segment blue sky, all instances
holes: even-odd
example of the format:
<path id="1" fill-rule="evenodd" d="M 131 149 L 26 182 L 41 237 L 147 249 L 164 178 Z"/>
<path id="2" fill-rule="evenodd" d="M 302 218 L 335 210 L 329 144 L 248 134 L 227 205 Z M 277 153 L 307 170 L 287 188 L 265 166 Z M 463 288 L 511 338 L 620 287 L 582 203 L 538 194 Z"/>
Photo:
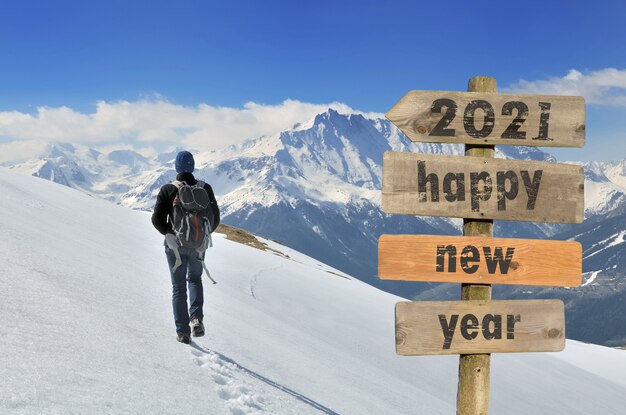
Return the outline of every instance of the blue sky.
<path id="1" fill-rule="evenodd" d="M 68 140 L 82 140 L 92 144 L 114 143 L 157 148 L 171 141 L 182 140 L 184 144 L 198 144 L 203 136 L 214 148 L 222 144 L 217 136 L 205 136 L 199 131 L 213 128 L 208 124 L 185 126 L 184 121 L 166 126 L 163 131 L 146 131 L 151 111 L 157 119 L 173 112 L 184 119 L 186 110 L 198 117 L 213 109 L 215 122 L 248 122 L 248 129 L 234 128 L 238 133 L 221 131 L 225 145 L 255 135 L 254 122 L 260 123 L 259 133 L 272 132 L 281 123 L 259 120 L 259 116 L 294 119 L 335 102 L 366 112 L 386 112 L 403 94 L 413 89 L 463 91 L 472 75 L 495 76 L 501 91 L 585 94 L 587 98 L 587 146 L 583 149 L 550 151 L 568 160 L 602 160 L 626 158 L 626 2 L 532 1 L 523 2 L 320 1 L 93 1 L 0 1 L 0 136 L 5 140 L 61 140 L 66 133 Z M 114 111 L 119 122 L 123 108 L 144 114 L 146 124 L 126 130 L 118 125 L 107 133 L 100 109 Z M 195 140 L 179 133 L 196 129 Z M 96 127 L 86 125 L 96 117 L 100 121 Z"/>

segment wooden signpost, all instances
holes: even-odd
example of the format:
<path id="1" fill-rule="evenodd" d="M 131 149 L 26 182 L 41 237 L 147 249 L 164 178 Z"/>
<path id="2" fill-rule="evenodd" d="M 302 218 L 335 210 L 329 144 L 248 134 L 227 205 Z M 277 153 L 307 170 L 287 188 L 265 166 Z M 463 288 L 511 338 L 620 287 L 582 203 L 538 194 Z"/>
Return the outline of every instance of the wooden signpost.
<path id="1" fill-rule="evenodd" d="M 383 159 L 383 179 L 382 200 L 383 210 L 387 213 L 490 219 L 563 223 L 581 223 L 584 218 L 584 175 L 581 166 L 542 162 L 474 157 L 432 155 L 401 152 L 385 152 Z"/>
<path id="2" fill-rule="evenodd" d="M 386 152 L 384 156 L 382 202 L 384 212 L 394 214 L 463 217 L 463 237 L 416 235 L 382 235 L 379 241 L 379 277 L 387 280 L 461 282 L 461 302 L 401 302 L 396 305 L 396 351 L 402 355 L 459 354 L 459 379 L 457 397 L 457 415 L 487 414 L 489 399 L 490 352 L 561 351 L 565 344 L 564 306 L 560 300 L 491 301 L 491 284 L 508 284 L 578 286 L 581 280 L 582 256 L 580 243 L 570 242 L 493 238 L 493 219 L 563 223 L 579 223 L 583 221 L 584 177 L 580 166 L 516 160 L 494 159 L 495 144 L 538 146 L 583 147 L 585 140 L 585 106 L 581 97 L 496 94 L 496 80 L 488 77 L 476 77 L 469 80 L 468 92 L 410 91 L 387 113 L 387 117 L 413 141 L 449 143 L 465 143 L 465 157 Z"/>
<path id="3" fill-rule="evenodd" d="M 396 304 L 396 352 L 402 356 L 419 355 L 462 354 L 508 352 L 562 351 L 565 345 L 564 303 L 560 300 L 520 300 L 514 301 L 400 302 Z"/>
<path id="4" fill-rule="evenodd" d="M 585 140 L 585 100 L 581 97 L 525 95 L 513 95 L 479 92 L 411 91 L 404 96 L 386 115 L 388 119 L 404 132 L 412 141 L 425 142 L 458 143 L 498 145 L 504 144 L 513 145 L 567 147 L 583 147 Z"/>
<path id="5" fill-rule="evenodd" d="M 582 277 L 582 245 L 577 242 L 460 236 L 408 235 L 382 235 L 379 240 L 378 248 L 379 262 L 379 279 L 386 280 L 421 281 L 434 282 L 491 284 L 506 284 L 573 287 L 580 285 Z"/>

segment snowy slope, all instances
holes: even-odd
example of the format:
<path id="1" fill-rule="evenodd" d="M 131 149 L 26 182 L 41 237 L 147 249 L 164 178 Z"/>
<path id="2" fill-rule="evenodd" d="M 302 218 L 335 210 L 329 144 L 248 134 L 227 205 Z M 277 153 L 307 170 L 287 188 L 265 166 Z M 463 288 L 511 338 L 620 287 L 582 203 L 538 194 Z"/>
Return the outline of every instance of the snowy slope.
<path id="1" fill-rule="evenodd" d="M 209 267 L 219 284 L 205 286 L 207 335 L 190 347 L 175 342 L 170 306 L 170 286 L 160 236 L 151 226 L 148 213 L 130 210 L 61 186 L 0 168 L 0 222 L 3 295 L 0 308 L 0 413 L 31 414 L 77 413 L 344 414 L 451 414 L 455 409 L 457 357 L 399 357 L 394 354 L 393 307 L 398 298 L 375 289 L 292 250 L 269 241 L 264 241 L 283 256 L 235 243 L 218 234 L 208 257 Z M 626 405 L 626 352 L 569 341 L 565 353 L 493 355 L 491 412 L 511 414 L 620 414 Z"/>

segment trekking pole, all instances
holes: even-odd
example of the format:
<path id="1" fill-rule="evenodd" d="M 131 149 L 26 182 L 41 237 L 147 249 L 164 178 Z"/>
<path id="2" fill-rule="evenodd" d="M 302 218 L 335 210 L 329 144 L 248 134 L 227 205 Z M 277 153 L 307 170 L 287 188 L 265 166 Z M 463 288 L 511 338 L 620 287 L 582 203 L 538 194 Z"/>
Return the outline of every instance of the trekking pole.
<path id="1" fill-rule="evenodd" d="M 210 273 L 204 261 L 205 255 L 205 251 L 198 252 L 200 261 L 201 261 L 203 267 L 207 277 L 214 283 L 212 284 L 217 284 L 217 282 L 212 278 Z M 207 243 L 204 248 L 206 251 L 206 248 L 211 247 L 213 246 L 210 228 L 208 221 L 205 226 L 209 228 L 205 228 L 207 239 Z"/>
<path id="2" fill-rule="evenodd" d="M 217 284 L 217 283 L 211 276 L 209 271 L 204 262 L 205 261 L 201 261 L 207 277 L 214 283 L 212 284 Z"/>

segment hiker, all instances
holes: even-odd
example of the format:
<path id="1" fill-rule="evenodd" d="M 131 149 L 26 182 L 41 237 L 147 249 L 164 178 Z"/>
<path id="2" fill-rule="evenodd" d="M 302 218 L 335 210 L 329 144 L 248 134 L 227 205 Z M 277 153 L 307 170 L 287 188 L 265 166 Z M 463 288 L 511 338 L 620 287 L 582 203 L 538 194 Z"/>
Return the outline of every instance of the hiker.
<path id="1" fill-rule="evenodd" d="M 176 180 L 161 187 L 156 202 L 152 216 L 152 223 L 157 230 L 165 236 L 165 251 L 171 274 L 173 311 L 178 342 L 190 344 L 190 333 L 195 337 L 204 336 L 203 313 L 203 305 L 204 299 L 201 275 L 204 267 L 209 278 L 211 278 L 204 263 L 205 250 L 211 245 L 210 235 L 220 223 L 220 212 L 212 189 L 209 184 L 196 180 L 193 174 L 195 163 L 192 153 L 185 151 L 180 151 L 175 158 Z M 187 285 L 189 290 L 189 309 L 187 309 Z"/>

